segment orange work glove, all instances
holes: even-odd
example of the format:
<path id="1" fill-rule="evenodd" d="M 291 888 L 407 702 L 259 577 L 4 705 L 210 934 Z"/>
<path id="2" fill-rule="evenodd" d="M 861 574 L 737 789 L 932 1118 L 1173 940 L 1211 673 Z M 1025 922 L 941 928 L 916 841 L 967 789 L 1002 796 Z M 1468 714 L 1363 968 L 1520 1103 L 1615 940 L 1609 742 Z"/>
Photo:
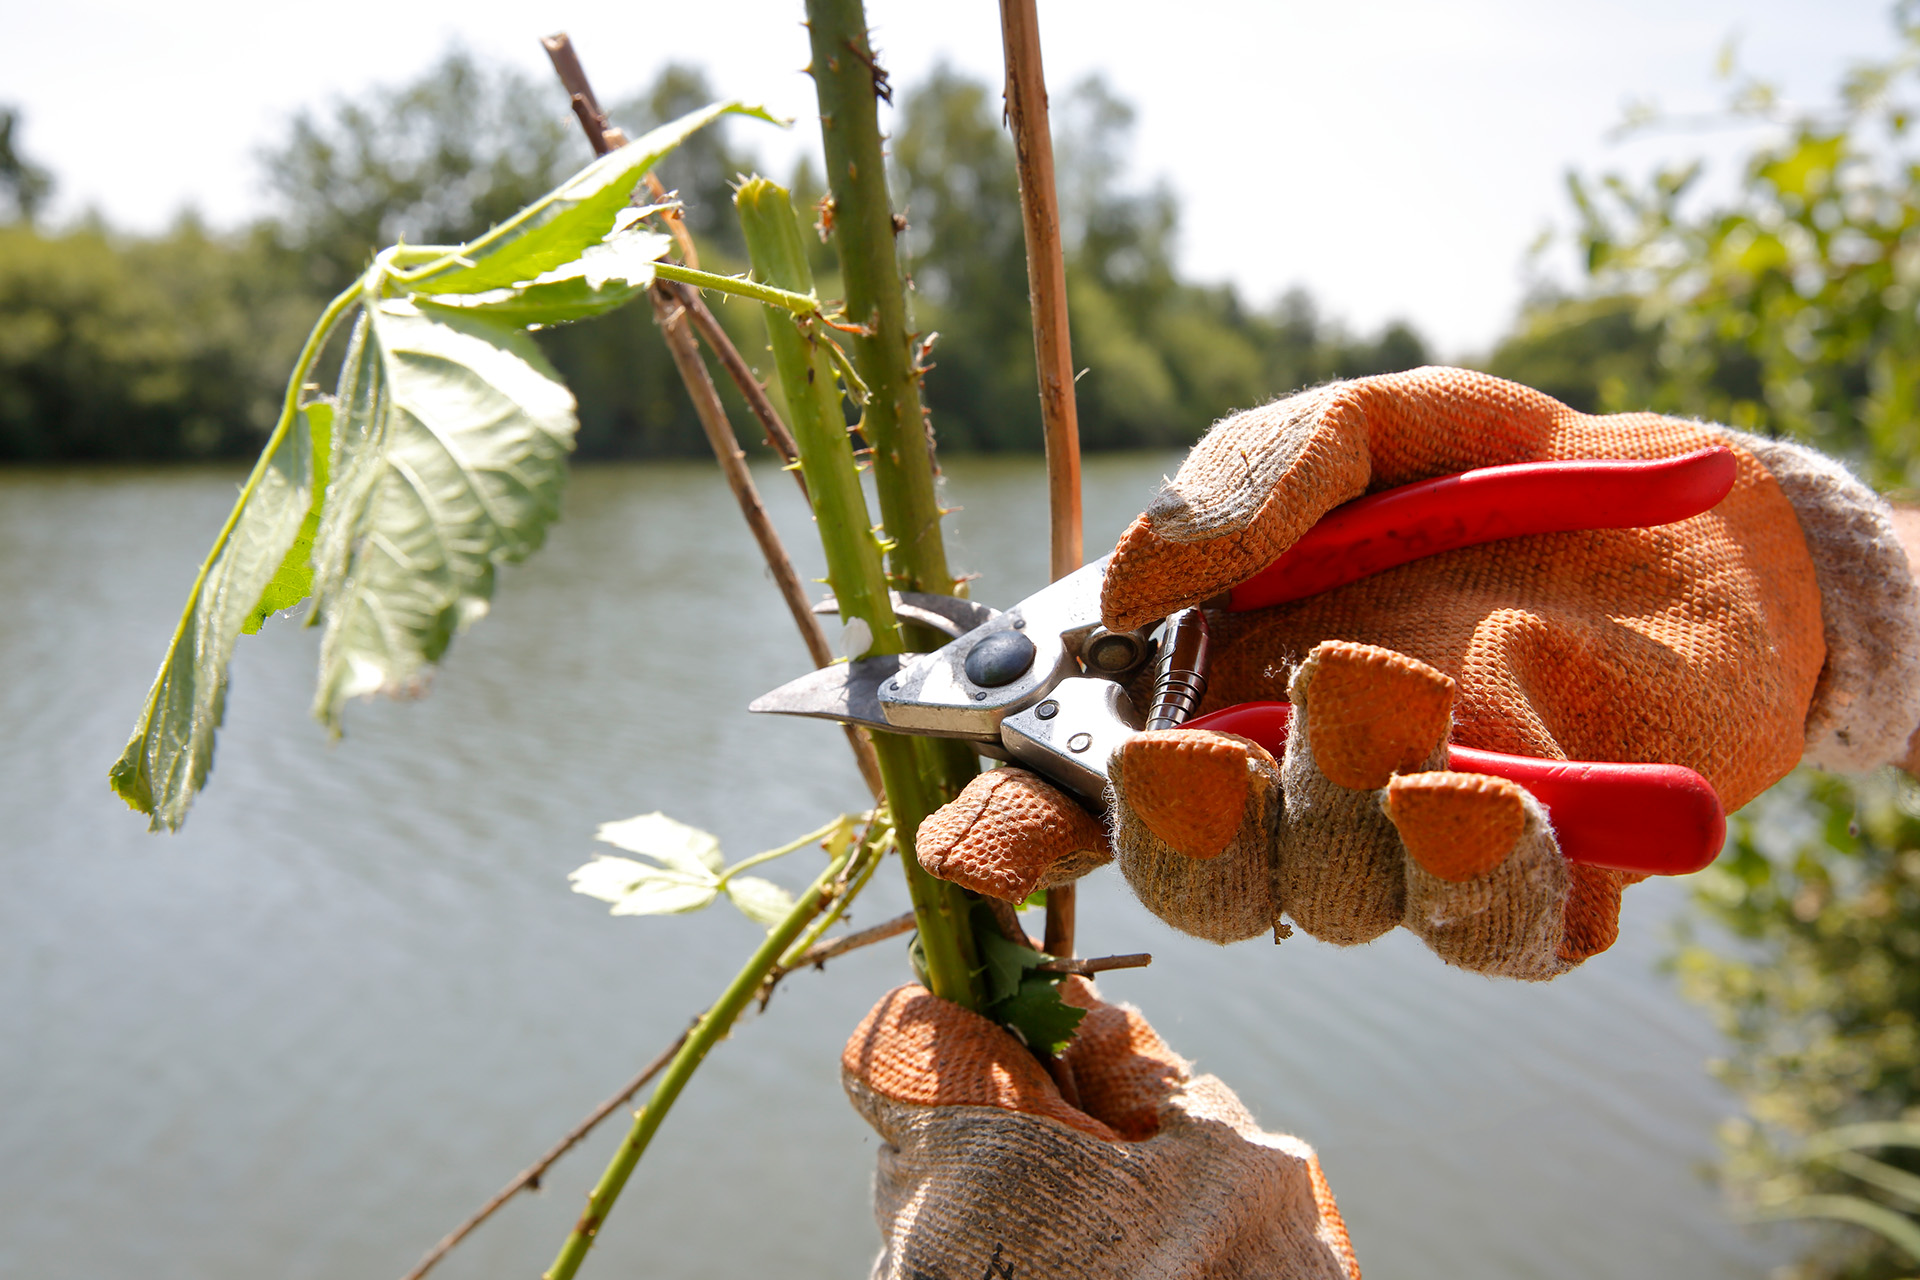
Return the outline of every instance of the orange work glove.
<path id="1" fill-rule="evenodd" d="M 1731 812 L 1802 760 L 1855 772 L 1904 758 L 1920 715 L 1920 594 L 1884 503 L 1835 462 L 1799 446 L 1651 414 L 1586 416 L 1528 388 L 1469 371 L 1432 368 L 1320 387 L 1222 421 L 1197 444 L 1175 477 L 1121 538 L 1107 572 L 1102 608 L 1109 628 L 1133 628 L 1210 598 L 1261 570 L 1333 507 L 1368 493 L 1483 466 L 1583 458 L 1656 460 L 1727 445 L 1738 460 L 1733 491 L 1710 511 L 1663 527 L 1537 534 L 1445 552 L 1300 601 L 1246 613 L 1212 613 L 1212 679 L 1201 712 L 1256 699 L 1293 702 L 1293 726 L 1282 760 L 1245 739 L 1199 729 L 1135 735 L 1111 762 L 1110 831 L 1037 776 L 1009 768 L 984 774 L 921 828 L 917 853 L 930 872 L 1008 899 L 1083 869 L 1109 846 L 1141 900 L 1173 926 L 1223 943 L 1283 927 L 1281 915 L 1326 941 L 1358 944 L 1402 923 L 1451 964 L 1528 979 L 1550 978 L 1613 943 L 1626 873 L 1563 860 L 1546 811 L 1514 782 L 1447 770 L 1446 743 L 1545 758 L 1686 765 L 1705 777 Z"/>
<path id="2" fill-rule="evenodd" d="M 1345 1227 L 1312 1149 L 1295 1138 L 1261 1132 L 1230 1090 L 1212 1075 L 1194 1076 L 1134 1009 L 1101 1003 L 1084 979 L 1063 981 L 1062 996 L 1089 1011 L 1062 1058 L 1081 1099 L 1072 1106 L 1031 1053 L 998 1025 L 913 985 L 885 995 L 852 1035 L 842 1057 L 843 1083 L 855 1107 L 883 1139 L 873 1195 L 884 1248 L 871 1274 L 878 1280 L 924 1277 L 1013 1277 L 1017 1280 L 1120 1280 L 1124 1277 L 1217 1278 L 1259 1276 L 1360 1280 Z"/>

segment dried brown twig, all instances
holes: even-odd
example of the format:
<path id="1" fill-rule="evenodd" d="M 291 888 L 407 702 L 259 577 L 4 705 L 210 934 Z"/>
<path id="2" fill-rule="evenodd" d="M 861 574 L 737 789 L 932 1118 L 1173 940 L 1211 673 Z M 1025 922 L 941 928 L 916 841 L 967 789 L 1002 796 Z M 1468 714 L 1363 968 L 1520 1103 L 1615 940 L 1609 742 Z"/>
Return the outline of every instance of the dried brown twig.
<path id="1" fill-rule="evenodd" d="M 1079 445 L 1064 264 L 1046 93 L 1035 0 L 1000 0 L 1006 72 L 1005 102 L 1016 150 L 1049 486 L 1050 522 L 1050 577 L 1056 580 L 1082 566 L 1083 556 Z M 1048 890 L 1044 950 L 1056 956 L 1069 956 L 1073 953 L 1076 893 L 1072 883 Z"/>
<path id="2" fill-rule="evenodd" d="M 588 1136 L 599 1123 L 625 1103 L 663 1069 L 685 1042 L 696 1020 L 618 1092 L 599 1106 L 542 1156 L 513 1179 L 464 1222 L 435 1245 L 402 1280 L 420 1280 L 450 1251 L 510 1199 L 524 1189 L 538 1189 L 545 1172 L 565 1154 Z"/>
<path id="3" fill-rule="evenodd" d="M 769 441 L 789 464 L 798 456 L 791 437 L 745 362 L 692 288 L 657 280 L 650 293 L 657 321 L 716 458 L 816 667 L 829 665 L 834 657 L 793 565 L 757 491 L 722 403 L 688 330 L 688 317 L 701 329 L 766 427 Z M 567 34 L 558 32 L 542 41 L 596 154 L 606 154 L 626 141 L 623 133 L 607 121 Z M 851 724 L 844 731 L 863 778 L 877 802 L 884 797 L 871 741 Z M 698 261 L 690 237 L 676 214 L 668 224 L 690 265 Z M 656 177 L 646 175 L 655 199 L 665 195 Z"/>

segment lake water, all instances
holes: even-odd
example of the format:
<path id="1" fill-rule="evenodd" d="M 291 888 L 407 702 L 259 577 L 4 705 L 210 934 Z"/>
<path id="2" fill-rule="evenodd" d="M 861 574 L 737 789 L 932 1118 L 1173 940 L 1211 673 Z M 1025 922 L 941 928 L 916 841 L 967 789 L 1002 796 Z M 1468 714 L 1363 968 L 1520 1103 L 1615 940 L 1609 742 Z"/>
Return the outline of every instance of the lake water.
<path id="1" fill-rule="evenodd" d="M 731 857 L 773 846 L 864 800 L 839 734 L 826 724 L 747 717 L 745 702 L 807 664 L 723 485 L 709 465 L 582 468 L 546 551 L 503 576 L 493 614 L 457 643 L 426 701 L 356 705 L 337 745 L 309 719 L 316 635 L 284 619 L 241 641 L 215 775 L 180 836 L 151 836 L 104 786 L 203 552 L 235 493 L 237 472 L 0 472 L 0 1046 L 0 1274 L 155 1280 L 385 1280 L 409 1269 L 423 1251 L 637 1069 L 714 997 L 758 935 L 729 907 L 690 917 L 616 919 L 565 881 L 592 854 L 597 823 L 658 809 L 719 834 Z M 1104 979 L 1107 996 L 1139 1003 L 1176 1048 L 1231 1083 L 1263 1123 L 1317 1144 L 1369 1278 L 1764 1277 L 1784 1245 L 1730 1224 L 1698 1171 L 1732 1102 L 1705 1075 L 1716 1037 L 1655 969 L 1685 885 L 1658 880 L 1631 891 L 1621 944 L 1565 979 L 1534 988 L 1447 970 L 1404 933 L 1345 952 L 1304 939 L 1218 948 L 1174 935 L 1137 907 L 1110 868 L 1087 881 L 1080 910 L 1083 953 L 1153 951 L 1153 967 Z M 836 1055 L 877 994 L 907 977 L 902 947 L 890 943 L 793 978 L 708 1061 L 668 1121 L 602 1235 L 585 1275 L 862 1277 L 878 1242 L 866 1200 L 875 1141 L 840 1096 Z M 1044 489 L 1038 461 L 960 460 L 950 465 L 951 543 L 980 600 L 1004 606 L 1044 582 Z M 616 1138 L 622 1115 L 460 1247 L 436 1275 L 534 1278 L 546 1266 Z M 1087 468 L 1088 547 L 1110 544 L 1173 458 L 1094 458 Z M 765 467 L 758 478 L 803 566 L 818 574 L 817 551 L 790 481 Z M 897 868 L 885 867 L 854 915 L 871 924 L 905 909 Z M 815 871 L 805 854 L 770 873 L 794 885 Z"/>

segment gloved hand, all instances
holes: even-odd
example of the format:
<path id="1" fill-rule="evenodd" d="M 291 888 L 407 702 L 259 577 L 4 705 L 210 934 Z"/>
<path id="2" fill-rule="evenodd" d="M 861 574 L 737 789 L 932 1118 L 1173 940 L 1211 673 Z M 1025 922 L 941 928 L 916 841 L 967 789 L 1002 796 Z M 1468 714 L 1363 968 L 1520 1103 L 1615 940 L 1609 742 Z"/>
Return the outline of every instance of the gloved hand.
<path id="1" fill-rule="evenodd" d="M 1113 758 L 1109 834 L 1069 797 L 1016 768 L 985 773 L 920 829 L 917 853 L 929 872 L 1010 899 L 1083 870 L 1109 846 L 1141 900 L 1175 927 L 1222 943 L 1281 928 L 1281 914 L 1323 940 L 1358 944 L 1402 923 L 1451 964 L 1528 979 L 1549 978 L 1613 943 L 1626 873 L 1562 859 L 1546 812 L 1514 782 L 1447 769 L 1447 742 L 1533 757 L 1685 765 L 1704 776 L 1731 812 L 1802 760 L 1855 772 L 1904 758 L 1920 715 L 1920 595 L 1884 503 L 1836 463 L 1799 446 L 1651 414 L 1586 416 L 1528 388 L 1469 371 L 1433 368 L 1324 386 L 1224 420 L 1204 438 L 1114 551 L 1101 604 L 1109 628 L 1133 628 L 1210 598 L 1263 568 L 1333 507 L 1367 493 L 1482 466 L 1580 458 L 1666 459 L 1718 444 L 1732 448 L 1739 468 L 1732 492 L 1709 512 L 1665 526 L 1543 534 L 1444 552 L 1294 603 L 1248 613 L 1210 613 L 1214 655 L 1204 712 L 1249 700 L 1291 700 L 1294 724 L 1281 760 L 1245 739 L 1196 728 L 1135 735 Z"/>
<path id="2" fill-rule="evenodd" d="M 909 985 L 885 995 L 854 1032 L 842 1056 L 843 1083 L 855 1107 L 883 1139 L 875 1183 L 875 1210 L 884 1243 L 875 1279 L 1010 1277 L 1014 1280 L 1120 1280 L 1124 1277 L 1215 1278 L 1265 1276 L 1359 1280 L 1346 1229 L 1312 1150 L 1295 1138 L 1261 1132 L 1228 1087 L 1211 1075 L 1194 1076 L 1134 1009 L 1102 1003 L 1082 978 L 1063 981 L 1062 996 L 1089 1011 L 1062 1057 L 1077 1086 L 1081 1106 L 1070 1105 L 1031 1053 L 993 1022 Z"/>

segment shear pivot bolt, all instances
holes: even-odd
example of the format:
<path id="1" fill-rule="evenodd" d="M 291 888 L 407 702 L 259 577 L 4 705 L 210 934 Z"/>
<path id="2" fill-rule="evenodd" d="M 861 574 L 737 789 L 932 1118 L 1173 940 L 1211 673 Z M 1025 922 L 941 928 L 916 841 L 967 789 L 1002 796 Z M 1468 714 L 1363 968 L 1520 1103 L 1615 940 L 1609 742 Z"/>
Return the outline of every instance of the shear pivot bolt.
<path id="1" fill-rule="evenodd" d="M 1001 630 L 987 635 L 972 646 L 965 659 L 964 670 L 967 678 L 976 686 L 994 688 L 1012 683 L 1028 671 L 1036 655 L 1036 647 L 1031 639 L 1015 630 Z"/>
<path id="2" fill-rule="evenodd" d="M 1035 709 L 1036 716 L 1044 721 L 1054 718 L 1058 713 L 1060 707 L 1056 701 L 1050 699 L 1040 703 Z"/>
<path id="3" fill-rule="evenodd" d="M 1085 732 L 1075 734 L 1067 740 L 1067 745 L 1069 750 L 1076 753 L 1086 752 L 1092 745 L 1092 738 L 1090 734 Z"/>

